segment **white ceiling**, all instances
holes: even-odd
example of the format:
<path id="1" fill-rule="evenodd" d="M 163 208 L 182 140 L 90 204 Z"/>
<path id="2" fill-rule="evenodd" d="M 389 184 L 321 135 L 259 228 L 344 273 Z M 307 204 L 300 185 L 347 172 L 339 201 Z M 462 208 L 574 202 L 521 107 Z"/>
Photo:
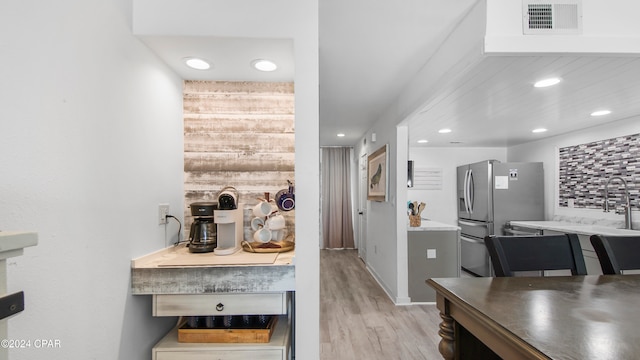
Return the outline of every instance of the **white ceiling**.
<path id="1" fill-rule="evenodd" d="M 505 146 L 529 141 L 635 115 L 640 113 L 640 61 L 636 58 L 568 57 L 486 57 L 470 74 L 454 79 L 423 107 L 420 114 L 408 120 L 411 146 L 419 139 L 429 139 L 429 144 L 420 146 Z M 477 0 L 407 0 L 403 1 L 335 0 L 321 0 L 319 4 L 320 145 L 353 146 L 378 119 L 381 112 L 388 107 L 428 60 Z M 285 39 L 260 39 L 203 37 L 145 36 L 141 39 L 182 78 L 192 80 L 267 81 L 294 81 L 293 41 Z M 201 56 L 213 62 L 213 68 L 206 71 L 189 70 L 181 60 L 189 56 Z M 250 68 L 249 63 L 256 58 L 267 58 L 275 61 L 279 67 L 274 73 L 262 73 Z M 550 72 L 564 79 L 556 88 L 534 89 L 532 83 Z M 610 107 L 614 112 L 603 119 L 590 118 L 589 113 L 599 107 Z M 550 130 L 542 135 L 530 133 L 534 127 L 545 127 Z M 452 128 L 451 134 L 437 134 L 437 130 L 444 127 Z M 342 139 L 335 135 L 340 132 L 347 134 Z"/>
<path id="2" fill-rule="evenodd" d="M 640 57 L 561 56 L 500 56 L 486 58 L 474 68 L 472 73 L 451 81 L 447 86 L 439 90 L 438 95 L 421 109 L 419 114 L 407 122 L 410 129 L 409 141 L 412 146 L 421 146 L 416 143 L 419 139 L 429 140 L 428 146 L 461 146 L 500 147 L 514 145 L 590 127 L 640 114 Z M 536 88 L 532 85 L 538 80 L 554 75 L 562 79 L 558 85 L 546 88 Z M 613 113 L 600 117 L 590 117 L 591 112 L 609 108 Z M 549 129 L 544 133 L 531 133 L 536 127 Z M 449 128 L 453 131 L 447 134 L 439 134 L 438 129 Z"/>
<path id="3" fill-rule="evenodd" d="M 181 77 L 186 80 L 250 81 L 293 81 L 295 71 L 293 57 L 293 43 L 291 39 L 263 39 L 196 36 L 141 36 L 140 38 Z M 183 59 L 189 57 L 197 57 L 205 59 L 213 65 L 209 70 L 194 70 L 185 65 Z M 278 70 L 271 72 L 261 72 L 251 67 L 251 62 L 257 59 L 268 59 L 278 64 Z"/>

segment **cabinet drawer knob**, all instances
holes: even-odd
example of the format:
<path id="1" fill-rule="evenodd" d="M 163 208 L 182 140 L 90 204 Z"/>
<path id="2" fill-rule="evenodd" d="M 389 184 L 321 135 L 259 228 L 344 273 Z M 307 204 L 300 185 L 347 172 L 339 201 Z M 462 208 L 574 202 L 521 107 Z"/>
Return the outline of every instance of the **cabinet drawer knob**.
<path id="1" fill-rule="evenodd" d="M 219 302 L 216 306 L 216 310 L 219 311 L 223 311 L 224 309 L 224 304 L 220 303 Z"/>

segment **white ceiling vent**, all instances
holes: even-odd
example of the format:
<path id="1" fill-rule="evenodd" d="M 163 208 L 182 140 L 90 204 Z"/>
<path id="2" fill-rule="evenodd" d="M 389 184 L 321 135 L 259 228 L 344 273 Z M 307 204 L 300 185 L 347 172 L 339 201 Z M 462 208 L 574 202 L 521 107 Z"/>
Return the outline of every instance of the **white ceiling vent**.
<path id="1" fill-rule="evenodd" d="M 581 0 L 523 0 L 523 34 L 578 34 L 582 33 L 582 8 Z"/>

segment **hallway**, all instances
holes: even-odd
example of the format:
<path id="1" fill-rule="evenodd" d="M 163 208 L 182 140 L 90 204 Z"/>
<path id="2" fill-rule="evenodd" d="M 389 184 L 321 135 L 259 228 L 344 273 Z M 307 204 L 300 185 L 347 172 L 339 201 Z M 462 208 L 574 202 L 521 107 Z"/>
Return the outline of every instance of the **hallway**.
<path id="1" fill-rule="evenodd" d="M 320 359 L 325 360 L 373 359 L 384 360 L 400 360 L 441 359 L 438 349 L 439 336 L 437 332 L 440 321 L 439 312 L 434 305 L 395 306 L 366 269 L 363 262 L 358 258 L 357 250 L 320 250 Z"/>

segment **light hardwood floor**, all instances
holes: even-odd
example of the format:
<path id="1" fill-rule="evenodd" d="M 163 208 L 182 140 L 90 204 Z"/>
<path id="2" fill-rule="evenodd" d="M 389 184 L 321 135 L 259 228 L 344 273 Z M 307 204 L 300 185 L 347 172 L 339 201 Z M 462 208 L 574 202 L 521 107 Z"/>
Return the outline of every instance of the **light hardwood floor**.
<path id="1" fill-rule="evenodd" d="M 357 250 L 321 250 L 320 261 L 321 280 L 320 297 L 320 332 L 321 350 L 320 359 L 325 360 L 374 359 L 385 360 L 400 359 L 398 360 L 425 359 L 434 360 L 441 359 L 438 349 L 439 336 L 437 332 L 441 320 L 435 305 L 421 305 L 395 306 L 367 270 L 357 254 Z"/>

